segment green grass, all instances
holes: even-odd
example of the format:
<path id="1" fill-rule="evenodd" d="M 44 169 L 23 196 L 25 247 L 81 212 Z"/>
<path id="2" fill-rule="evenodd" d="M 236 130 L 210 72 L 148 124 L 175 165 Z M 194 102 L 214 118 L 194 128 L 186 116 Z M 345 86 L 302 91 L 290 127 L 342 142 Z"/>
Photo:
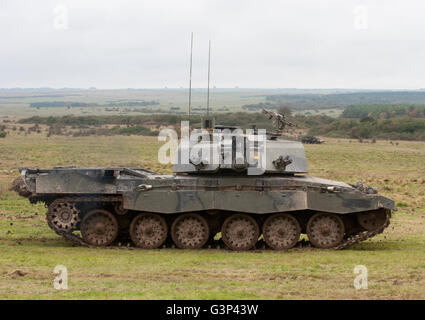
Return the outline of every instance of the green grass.
<path id="1" fill-rule="evenodd" d="M 172 249 L 154 250 L 93 249 L 73 246 L 53 233 L 44 221 L 45 208 L 41 205 L 33 205 L 7 190 L 19 166 L 50 167 L 59 165 L 96 166 L 111 166 L 118 165 L 141 166 L 167 174 L 172 168 L 156 164 L 156 154 L 160 145 L 154 137 L 128 136 L 71 138 L 67 137 L 44 137 L 40 135 L 12 136 L 0 140 L 0 299 L 209 299 L 425 299 L 425 166 L 425 142 L 400 142 L 397 146 L 381 140 L 375 144 L 333 139 L 322 145 L 306 146 L 311 175 L 354 183 L 361 179 L 379 188 L 380 192 L 403 204 L 394 215 L 389 228 L 382 234 L 365 242 L 341 251 L 306 249 L 294 249 L 287 252 L 257 251 L 241 253 L 224 250 L 201 250 L 193 251 Z M 357 265 L 366 265 L 369 273 L 369 290 L 356 290 L 353 286 L 354 275 L 353 268 Z M 54 267 L 61 264 L 68 268 L 68 290 L 60 291 L 53 288 Z M 11 275 L 16 270 L 27 272 L 25 276 Z"/>

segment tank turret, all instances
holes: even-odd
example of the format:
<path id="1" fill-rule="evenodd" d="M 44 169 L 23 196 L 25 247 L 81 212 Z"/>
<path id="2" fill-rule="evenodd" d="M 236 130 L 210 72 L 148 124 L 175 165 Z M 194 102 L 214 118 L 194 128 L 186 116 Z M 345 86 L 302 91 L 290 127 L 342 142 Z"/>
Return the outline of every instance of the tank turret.
<path id="1" fill-rule="evenodd" d="M 174 164 L 174 174 L 192 174 L 224 172 L 233 172 L 251 175 L 274 174 L 304 174 L 308 172 L 305 151 L 302 143 L 282 136 L 285 126 L 297 126 L 286 120 L 285 115 L 263 109 L 263 113 L 267 114 L 273 120 L 277 127 L 277 132 L 267 134 L 266 130 L 248 129 L 244 132 L 241 128 L 221 126 L 214 126 L 214 120 L 207 119 L 203 121 L 203 127 L 193 130 L 189 139 L 181 139 Z"/>

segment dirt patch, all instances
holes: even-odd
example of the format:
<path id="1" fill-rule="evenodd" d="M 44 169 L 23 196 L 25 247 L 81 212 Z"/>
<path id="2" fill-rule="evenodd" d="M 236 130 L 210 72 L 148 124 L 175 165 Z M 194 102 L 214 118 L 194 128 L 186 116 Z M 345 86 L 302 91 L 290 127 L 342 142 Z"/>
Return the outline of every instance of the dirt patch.
<path id="1" fill-rule="evenodd" d="M 22 277 L 27 275 L 28 273 L 24 271 L 18 269 L 13 271 L 7 274 L 10 276 L 17 276 Z"/>

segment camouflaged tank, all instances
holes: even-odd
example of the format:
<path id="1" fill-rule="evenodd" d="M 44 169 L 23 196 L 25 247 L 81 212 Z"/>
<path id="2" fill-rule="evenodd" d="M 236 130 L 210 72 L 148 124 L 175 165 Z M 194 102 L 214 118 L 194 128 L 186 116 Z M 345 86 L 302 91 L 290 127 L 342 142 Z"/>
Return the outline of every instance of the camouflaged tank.
<path id="1" fill-rule="evenodd" d="M 230 143 L 198 141 L 217 151 L 222 159 L 226 152 L 234 155 L 232 163 L 214 163 L 191 157 L 189 162 L 176 161 L 173 175 L 160 175 L 141 168 L 55 168 L 46 170 L 40 169 L 20 168 L 21 177 L 15 180 L 13 189 L 33 203 L 44 202 L 48 208 L 46 216 L 49 227 L 66 239 L 83 246 L 100 247 L 128 246 L 149 249 L 174 246 L 185 249 L 224 246 L 232 250 L 246 250 L 265 247 L 277 250 L 289 249 L 300 243 L 301 234 L 306 234 L 311 245 L 318 248 L 341 249 L 379 234 L 388 226 L 392 210 L 396 210 L 393 200 L 377 194 L 376 190 L 359 182 L 355 185 L 308 176 L 306 157 L 302 143 L 283 138 L 279 132 L 267 136 L 263 142 L 266 157 L 259 159 L 255 154 L 249 162 L 246 157 L 235 154 L 237 139 L 231 139 Z M 290 124 L 283 115 L 263 110 L 277 122 L 279 130 Z M 189 146 L 181 144 L 177 153 L 179 159 Z M 232 130 L 236 128 L 215 127 L 209 123 L 209 129 Z M 260 170 L 257 162 L 263 160 Z M 244 135 L 242 139 L 246 141 L 249 137 Z M 258 142 L 253 146 L 258 149 Z"/>

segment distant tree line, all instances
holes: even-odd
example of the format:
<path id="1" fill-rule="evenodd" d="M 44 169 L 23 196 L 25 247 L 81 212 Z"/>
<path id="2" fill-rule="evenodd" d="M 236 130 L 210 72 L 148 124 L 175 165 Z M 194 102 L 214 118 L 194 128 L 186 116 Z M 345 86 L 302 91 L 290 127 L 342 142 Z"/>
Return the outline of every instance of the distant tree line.
<path id="1" fill-rule="evenodd" d="M 164 123 L 164 125 L 174 125 L 185 117 L 169 114 L 153 114 L 151 115 L 138 115 L 134 116 L 120 115 L 84 116 L 75 116 L 71 115 L 42 117 L 36 116 L 19 120 L 18 123 L 28 123 L 50 125 L 58 124 L 64 126 L 74 126 L 78 127 L 97 126 L 110 124 L 121 125 L 141 125 L 151 123 Z"/>
<path id="2" fill-rule="evenodd" d="M 81 108 L 88 107 L 131 107 L 146 106 L 159 105 L 159 101 L 153 100 L 149 101 L 142 100 L 138 101 L 128 101 L 110 102 L 105 104 L 93 103 L 78 102 L 62 101 L 50 101 L 36 102 L 30 103 L 30 107 L 35 108 L 48 107 L 83 107 Z"/>
<path id="3" fill-rule="evenodd" d="M 92 127 L 99 127 L 107 125 L 132 126 L 169 126 L 176 127 L 180 126 L 180 122 L 189 120 L 187 115 L 165 114 L 151 114 L 147 115 L 112 115 L 90 116 L 53 116 L 45 117 L 35 116 L 19 120 L 18 123 L 25 124 L 38 124 L 50 126 L 61 127 L 69 126 L 75 129 L 86 129 Z M 238 126 L 244 128 L 251 128 L 254 126 L 261 129 L 274 130 L 274 126 L 271 120 L 260 112 L 254 113 L 236 112 L 238 113 L 218 113 L 213 115 L 217 124 L 229 126 Z M 191 127 L 200 127 L 201 123 L 202 115 L 192 115 L 190 121 Z"/>
<path id="4" fill-rule="evenodd" d="M 157 136 L 159 133 L 159 131 L 154 130 L 141 126 L 130 126 L 124 127 L 117 126 L 110 128 L 92 128 L 79 130 L 72 133 L 74 137 L 80 136 L 101 135 L 109 136 L 112 135 L 134 135 L 153 136 Z"/>
<path id="5" fill-rule="evenodd" d="M 377 138 L 382 139 L 425 140 L 425 118 L 397 117 L 386 119 L 377 119 L 371 116 L 367 116 L 360 119 L 334 118 L 323 115 L 290 115 L 287 108 L 280 108 L 287 116 L 289 121 L 296 123 L 298 127 L 291 130 L 307 129 L 309 135 L 351 138 Z M 120 115 L 102 116 L 91 116 L 33 117 L 20 120 L 19 123 L 41 124 L 49 126 L 51 134 L 64 134 L 64 127 L 71 127 L 74 135 L 83 135 L 100 134 L 104 135 L 119 134 L 157 135 L 158 131 L 149 129 L 153 127 L 169 126 L 178 129 L 182 120 L 188 120 L 187 115 L 160 114 L 152 114 L 150 115 L 124 116 Z M 265 129 L 273 132 L 275 128 L 271 120 L 260 112 L 252 113 L 238 112 L 236 113 L 218 113 L 214 115 L 217 124 L 229 126 L 236 126 L 246 129 L 255 126 L 260 129 Z M 192 128 L 201 126 L 201 116 L 192 115 L 190 123 Z M 110 128 L 110 124 L 115 126 Z"/>
<path id="6" fill-rule="evenodd" d="M 142 101 L 132 101 L 116 102 L 112 102 L 101 106 L 106 106 L 125 107 L 129 107 L 146 106 L 159 105 L 159 101 L 154 100 L 148 101 L 140 100 Z"/>
<path id="7" fill-rule="evenodd" d="M 409 105 L 405 104 L 397 105 L 391 105 L 377 104 L 375 105 L 355 105 L 347 107 L 342 113 L 341 117 L 346 118 L 357 118 L 372 117 L 378 119 L 387 119 L 399 117 L 425 118 L 425 105 Z"/>
<path id="8" fill-rule="evenodd" d="M 97 104 L 91 103 L 75 102 L 55 101 L 47 101 L 43 102 L 36 102 L 30 103 L 30 107 L 34 108 L 49 107 L 82 107 L 97 106 Z"/>
<path id="9" fill-rule="evenodd" d="M 285 105 L 295 110 L 317 109 L 344 108 L 351 105 L 390 104 L 415 104 L 424 105 L 425 101 L 425 91 L 383 91 L 379 92 L 363 92 L 341 93 L 317 94 L 286 94 L 266 95 L 266 101 L 281 105 Z"/>
<path id="10" fill-rule="evenodd" d="M 345 118 L 331 119 L 328 123 L 320 124 L 316 124 L 311 127 L 310 126 L 309 135 L 318 135 L 334 137 L 355 138 L 373 138 L 399 140 L 425 140 L 425 119 L 418 119 L 405 117 L 401 118 L 383 119 L 377 119 L 370 117 L 365 117 L 361 119 L 343 119 Z"/>

